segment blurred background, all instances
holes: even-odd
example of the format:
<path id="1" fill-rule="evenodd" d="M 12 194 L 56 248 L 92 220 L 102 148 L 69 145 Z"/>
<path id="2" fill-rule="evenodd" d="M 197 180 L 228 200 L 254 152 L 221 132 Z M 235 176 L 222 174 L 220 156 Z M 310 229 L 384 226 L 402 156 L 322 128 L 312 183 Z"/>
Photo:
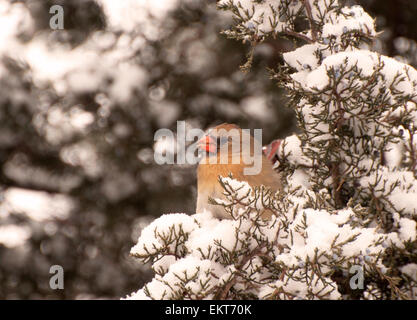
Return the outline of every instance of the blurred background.
<path id="1" fill-rule="evenodd" d="M 155 145 L 154 134 L 160 127 L 176 131 L 176 121 L 185 120 L 189 128 L 203 128 L 222 122 L 236 123 L 245 128 L 262 128 L 264 143 L 296 132 L 296 120 L 292 112 L 285 107 L 285 93 L 270 80 L 267 69 L 276 67 L 280 60 L 280 53 L 293 49 L 293 44 L 285 40 L 269 40 L 255 50 L 252 72 L 245 74 L 238 69 L 245 63 L 249 46 L 228 39 L 219 32 L 231 24 L 231 17 L 216 10 L 216 0 L 69 0 L 65 1 L 33 0 L 22 1 L 0 0 L 0 299 L 118 299 L 139 289 L 153 275 L 148 266 L 142 265 L 129 256 L 130 249 L 135 243 L 143 227 L 162 214 L 177 212 L 194 213 L 196 192 L 195 167 L 183 165 L 155 165 L 153 157 Z M 375 50 L 417 66 L 417 2 L 406 0 L 363 0 L 344 3 L 362 5 L 376 20 L 379 31 L 384 31 L 374 46 Z M 61 265 L 65 272 L 64 290 L 52 290 L 49 286 L 51 265 Z M 50 8 L 57 4 L 64 8 L 64 30 L 50 29 Z"/>

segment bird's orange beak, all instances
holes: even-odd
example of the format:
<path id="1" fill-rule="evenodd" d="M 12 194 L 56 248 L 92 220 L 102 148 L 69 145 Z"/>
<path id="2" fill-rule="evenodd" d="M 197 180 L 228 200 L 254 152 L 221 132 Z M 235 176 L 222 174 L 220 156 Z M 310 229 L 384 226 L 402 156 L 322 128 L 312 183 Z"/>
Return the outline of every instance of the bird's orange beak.
<path id="1" fill-rule="evenodd" d="M 215 153 L 217 149 L 216 140 L 215 142 L 214 138 L 209 135 L 205 135 L 197 142 L 197 146 L 199 149 L 209 153 Z"/>

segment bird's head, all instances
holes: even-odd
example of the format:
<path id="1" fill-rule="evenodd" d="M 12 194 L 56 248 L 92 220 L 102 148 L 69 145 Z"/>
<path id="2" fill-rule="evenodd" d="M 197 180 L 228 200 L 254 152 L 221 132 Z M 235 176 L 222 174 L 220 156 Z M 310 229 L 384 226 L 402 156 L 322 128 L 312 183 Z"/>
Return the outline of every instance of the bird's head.
<path id="1" fill-rule="evenodd" d="M 240 152 L 241 134 L 241 129 L 236 125 L 232 124 L 224 123 L 208 130 L 206 134 L 197 142 L 197 148 L 209 156 L 216 155 L 222 150 L 226 150 L 226 152 L 231 152 L 235 151 Z M 237 145 L 239 148 L 238 150 Z"/>

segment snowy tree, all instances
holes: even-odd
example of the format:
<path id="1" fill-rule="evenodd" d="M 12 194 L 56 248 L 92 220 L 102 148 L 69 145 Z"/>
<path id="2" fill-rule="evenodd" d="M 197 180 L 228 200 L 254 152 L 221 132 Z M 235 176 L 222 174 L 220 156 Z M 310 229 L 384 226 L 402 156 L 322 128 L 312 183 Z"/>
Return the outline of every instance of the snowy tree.
<path id="1" fill-rule="evenodd" d="M 212 199 L 212 203 L 223 206 L 233 219 L 219 220 L 207 214 L 165 214 L 145 228 L 131 254 L 146 263 L 150 263 L 155 273 L 154 279 L 127 299 L 414 299 L 417 294 L 417 132 L 417 71 L 408 65 L 372 51 L 372 43 L 377 36 L 373 19 L 359 6 L 345 7 L 335 0 L 219 0 L 218 7 L 233 15 L 235 24 L 223 34 L 250 44 L 247 63 L 241 67 L 250 73 L 254 48 L 272 37 L 284 37 L 293 41 L 294 50 L 283 53 L 278 68 L 270 70 L 272 79 L 287 91 L 290 107 L 296 112 L 300 133 L 283 139 L 277 151 L 278 169 L 284 177 L 285 191 L 275 195 L 263 187 L 252 189 L 248 184 L 229 177 L 218 177 L 227 201 Z M 261 220 L 260 211 L 266 209 L 273 213 L 271 220 Z"/>

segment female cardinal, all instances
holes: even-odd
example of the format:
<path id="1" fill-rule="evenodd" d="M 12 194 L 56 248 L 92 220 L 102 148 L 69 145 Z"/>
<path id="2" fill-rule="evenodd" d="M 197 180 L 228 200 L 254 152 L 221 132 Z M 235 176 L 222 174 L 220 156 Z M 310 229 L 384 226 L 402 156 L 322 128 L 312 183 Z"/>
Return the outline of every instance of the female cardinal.
<path id="1" fill-rule="evenodd" d="M 231 219 L 222 206 L 218 205 L 212 205 L 208 203 L 209 196 L 210 198 L 224 199 L 223 190 L 218 180 L 218 176 L 227 177 L 232 174 L 233 178 L 240 181 L 246 181 L 252 188 L 263 185 L 269 188 L 274 192 L 281 191 L 282 187 L 279 174 L 273 170 L 271 162 L 264 156 L 261 150 L 257 156 L 260 161 L 260 167 L 258 171 L 253 174 L 248 173 L 250 164 L 245 159 L 255 156 L 255 141 L 251 135 L 245 133 L 236 125 L 224 123 L 212 129 L 201 139 L 197 142 L 197 147 L 204 155 L 198 166 L 197 173 L 198 185 L 197 208 L 197 214 L 206 210 L 211 212 L 214 217 Z M 270 217 L 270 213 L 266 212 L 261 214 L 264 219 Z M 245 143 L 245 134 L 248 138 Z"/>

